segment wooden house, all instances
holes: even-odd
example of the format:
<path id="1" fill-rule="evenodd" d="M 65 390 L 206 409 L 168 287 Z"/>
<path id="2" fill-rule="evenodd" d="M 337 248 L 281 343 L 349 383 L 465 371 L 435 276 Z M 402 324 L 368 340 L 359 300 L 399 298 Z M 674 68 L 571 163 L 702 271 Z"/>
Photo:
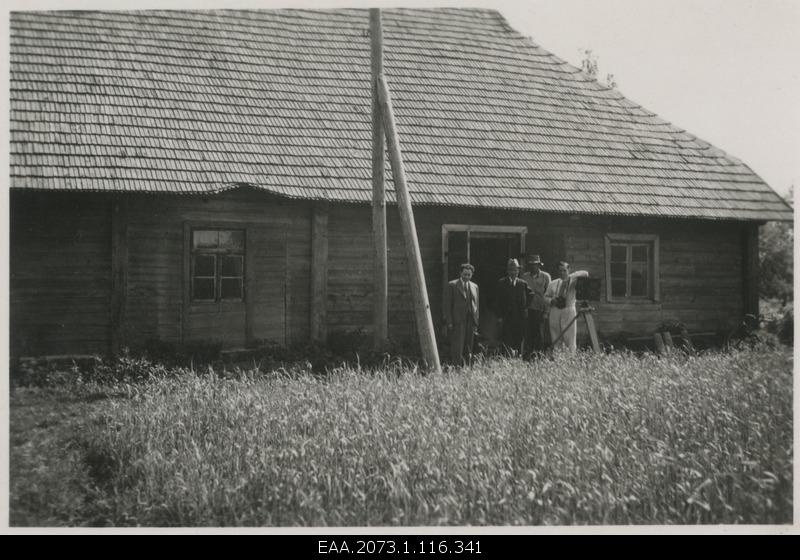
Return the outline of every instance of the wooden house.
<path id="1" fill-rule="evenodd" d="M 12 356 L 108 352 L 154 339 L 176 343 L 211 339 L 233 349 L 269 339 L 282 344 L 324 338 L 333 332 L 372 328 L 370 46 L 367 10 L 276 11 L 15 12 L 10 19 L 10 346 Z M 385 72 L 391 88 L 434 320 L 440 320 L 442 288 L 461 262 L 472 261 L 486 303 L 509 255 L 538 252 L 552 273 L 561 258 L 603 280 L 596 321 L 601 333 L 650 332 L 667 321 L 681 321 L 694 331 L 726 330 L 757 308 L 757 227 L 768 220 L 791 220 L 793 210 L 744 163 L 594 81 L 511 28 L 498 12 L 472 9 L 384 10 Z M 414 332 L 414 322 L 391 176 L 387 168 L 389 279 L 389 335 L 398 339 Z"/>

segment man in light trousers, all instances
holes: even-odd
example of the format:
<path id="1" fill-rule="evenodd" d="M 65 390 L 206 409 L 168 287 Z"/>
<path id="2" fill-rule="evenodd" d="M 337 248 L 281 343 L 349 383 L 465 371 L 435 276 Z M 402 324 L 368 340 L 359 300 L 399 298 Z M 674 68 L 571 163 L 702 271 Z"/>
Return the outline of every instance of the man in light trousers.
<path id="1" fill-rule="evenodd" d="M 570 268 L 568 262 L 560 261 L 559 266 L 559 278 L 550 282 L 544 297 L 550 308 L 549 317 L 549 327 L 554 350 L 558 347 L 565 347 L 572 353 L 576 352 L 577 321 L 573 319 L 577 316 L 576 301 L 576 293 L 577 279 L 581 277 L 589 277 L 588 272 L 583 270 L 570 273 Z"/>

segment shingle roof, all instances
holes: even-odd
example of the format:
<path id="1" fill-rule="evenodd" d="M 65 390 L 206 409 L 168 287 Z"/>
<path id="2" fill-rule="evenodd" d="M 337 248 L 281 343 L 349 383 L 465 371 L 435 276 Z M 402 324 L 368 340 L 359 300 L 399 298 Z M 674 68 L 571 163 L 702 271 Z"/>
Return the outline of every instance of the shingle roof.
<path id="1" fill-rule="evenodd" d="M 11 186 L 16 188 L 193 193 L 216 192 L 246 183 L 288 197 L 367 203 L 371 198 L 370 57 L 367 10 L 275 11 L 20 12 L 10 14 Z M 791 218 L 791 209 L 745 164 L 599 84 L 513 30 L 497 11 L 469 9 L 384 10 L 385 69 L 392 94 L 412 199 L 415 203 L 587 213 L 766 220 Z"/>

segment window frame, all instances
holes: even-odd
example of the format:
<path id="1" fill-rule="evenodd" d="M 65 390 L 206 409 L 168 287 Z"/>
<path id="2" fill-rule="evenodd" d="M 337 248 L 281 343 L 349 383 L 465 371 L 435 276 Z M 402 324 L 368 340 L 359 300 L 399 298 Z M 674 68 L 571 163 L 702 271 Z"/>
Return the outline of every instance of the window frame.
<path id="1" fill-rule="evenodd" d="M 606 298 L 607 302 L 660 302 L 660 275 L 659 271 L 660 257 L 659 236 L 655 234 L 607 233 L 605 237 L 605 256 Z M 644 296 L 613 296 L 612 291 L 611 260 L 612 245 L 626 245 L 626 294 L 630 293 L 631 285 L 631 263 L 632 247 L 636 245 L 647 245 L 648 251 L 647 271 L 649 276 L 647 289 L 648 293 Z"/>
<path id="2" fill-rule="evenodd" d="M 247 297 L 246 289 L 247 281 L 247 227 L 242 224 L 209 224 L 199 223 L 187 225 L 186 233 L 187 237 L 188 281 L 188 290 L 187 297 L 189 305 L 213 305 L 229 303 L 236 304 L 246 303 Z M 194 249 L 194 236 L 197 231 L 234 232 L 242 232 L 242 247 L 241 252 L 225 251 L 218 248 L 214 249 L 208 248 Z M 214 299 L 195 299 L 195 276 L 196 259 L 197 255 L 214 256 Z M 232 278 L 241 279 L 241 296 L 236 298 L 222 297 L 222 280 Z M 223 264 L 225 256 L 235 256 L 241 259 L 241 275 L 233 277 L 223 275 Z M 201 278 L 211 278 L 206 275 Z"/>

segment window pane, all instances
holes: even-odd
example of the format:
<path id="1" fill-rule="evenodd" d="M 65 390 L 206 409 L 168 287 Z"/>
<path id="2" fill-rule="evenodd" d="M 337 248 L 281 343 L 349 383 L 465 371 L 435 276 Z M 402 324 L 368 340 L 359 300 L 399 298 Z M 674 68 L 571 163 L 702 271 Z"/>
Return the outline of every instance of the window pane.
<path id="1" fill-rule="evenodd" d="M 611 283 L 612 293 L 612 297 L 626 297 L 625 288 L 625 278 L 620 279 L 612 279 Z"/>
<path id="2" fill-rule="evenodd" d="M 224 250 L 234 252 L 244 252 L 244 232 L 240 230 L 229 231 L 219 231 L 219 247 Z"/>
<path id="3" fill-rule="evenodd" d="M 215 269 L 216 257 L 213 255 L 195 255 L 194 277 L 215 277 Z"/>
<path id="4" fill-rule="evenodd" d="M 218 231 L 199 230 L 193 231 L 193 246 L 195 249 L 200 248 L 216 248 L 218 244 Z"/>
<path id="5" fill-rule="evenodd" d="M 194 288 L 193 297 L 194 300 L 215 300 L 214 287 L 214 278 L 193 278 L 193 284 Z"/>
<path id="6" fill-rule="evenodd" d="M 632 261 L 637 262 L 647 262 L 647 246 L 641 245 L 633 245 L 632 248 Z"/>
<path id="7" fill-rule="evenodd" d="M 221 264 L 221 277 L 242 277 L 243 260 L 241 256 L 223 256 Z"/>
<path id="8" fill-rule="evenodd" d="M 241 278 L 235 279 L 231 279 L 223 278 L 221 281 L 221 299 L 235 299 L 239 300 L 242 299 L 242 288 L 243 284 Z"/>
<path id="9" fill-rule="evenodd" d="M 627 258 L 627 246 L 623 245 L 611 245 L 611 262 L 626 262 Z"/>
<path id="10" fill-rule="evenodd" d="M 633 263 L 631 269 L 631 296 L 644 296 L 648 295 L 647 271 L 646 263 Z"/>
<path id="11" fill-rule="evenodd" d="M 626 263 L 615 263 L 611 262 L 610 271 L 612 279 L 622 279 L 624 282 L 626 275 Z"/>

